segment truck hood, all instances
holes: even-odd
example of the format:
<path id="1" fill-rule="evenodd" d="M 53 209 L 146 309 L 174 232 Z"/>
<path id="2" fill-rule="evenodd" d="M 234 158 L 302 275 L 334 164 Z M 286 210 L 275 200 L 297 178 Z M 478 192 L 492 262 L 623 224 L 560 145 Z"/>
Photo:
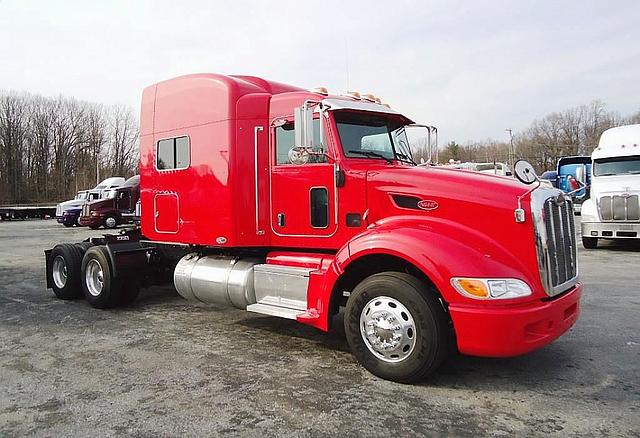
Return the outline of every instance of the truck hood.
<path id="1" fill-rule="evenodd" d="M 383 228 L 393 222 L 402 223 L 420 230 L 432 230 L 467 247 L 469 251 L 477 252 L 487 260 L 499 261 L 505 266 L 517 267 L 514 272 L 527 273 L 524 277 L 517 275 L 539 289 L 540 280 L 536 250 L 534 224 L 531 213 L 530 196 L 524 196 L 521 205 L 525 212 L 525 222 L 516 222 L 515 211 L 518 206 L 518 198 L 536 186 L 523 184 L 511 177 L 482 174 L 470 171 L 433 167 L 390 167 L 373 169 L 367 172 L 367 205 L 368 211 L 367 224 L 373 231 L 377 227 Z M 549 193 L 557 190 L 548 188 Z"/>
<path id="2" fill-rule="evenodd" d="M 107 207 L 112 207 L 114 203 L 114 199 L 110 198 L 106 199 L 101 199 L 92 201 L 88 203 L 89 209 L 91 211 Z"/>
<path id="3" fill-rule="evenodd" d="M 71 208 L 80 207 L 87 201 L 85 200 L 77 200 L 73 199 L 75 200 L 70 200 L 62 202 L 63 203 L 58 204 L 57 209 L 58 209 L 62 212 Z"/>
<path id="4" fill-rule="evenodd" d="M 626 193 L 630 193 L 635 194 L 640 192 L 640 175 L 614 175 L 610 176 L 593 177 L 591 181 L 591 196 L 597 198 L 604 195 L 610 195 Z"/>
<path id="5" fill-rule="evenodd" d="M 438 203 L 438 208 L 455 208 L 462 204 L 478 204 L 493 208 L 508 208 L 511 216 L 517 203 L 517 198 L 528 191 L 530 187 L 518 182 L 515 178 L 442 167 L 430 167 L 422 166 L 410 167 L 403 167 L 381 168 L 368 171 L 367 176 L 369 190 L 374 190 L 369 194 L 373 197 L 381 195 L 398 194 L 418 197 L 424 200 L 431 200 Z"/>

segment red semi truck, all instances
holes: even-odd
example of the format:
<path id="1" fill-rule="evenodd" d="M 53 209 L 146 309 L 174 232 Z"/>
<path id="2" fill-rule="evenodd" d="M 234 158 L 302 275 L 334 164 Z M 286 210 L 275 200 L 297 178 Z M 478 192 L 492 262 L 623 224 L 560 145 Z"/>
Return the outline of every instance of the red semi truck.
<path id="1" fill-rule="evenodd" d="M 547 344 L 568 330 L 578 318 L 582 286 L 578 280 L 576 244 L 571 201 L 557 190 L 539 185 L 535 178 L 520 180 L 422 165 L 413 163 L 407 132 L 414 122 L 370 96 L 330 95 L 324 90 L 308 90 L 251 76 L 196 74 L 161 82 L 143 90 L 140 133 L 141 227 L 75 244 L 61 244 L 46 252 L 47 284 L 59 298 L 69 299 L 84 295 L 91 305 L 102 309 L 132 302 L 141 287 L 170 281 L 186 299 L 237 307 L 252 312 L 292 319 L 327 332 L 342 307 L 347 341 L 355 357 L 371 372 L 383 378 L 410 383 L 433 373 L 452 350 L 470 355 L 500 357 L 523 354 Z"/>

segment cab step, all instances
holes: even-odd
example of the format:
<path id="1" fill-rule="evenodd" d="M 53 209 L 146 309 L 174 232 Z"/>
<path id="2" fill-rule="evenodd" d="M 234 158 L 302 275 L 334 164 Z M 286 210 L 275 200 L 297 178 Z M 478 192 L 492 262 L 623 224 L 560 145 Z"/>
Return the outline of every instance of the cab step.
<path id="1" fill-rule="evenodd" d="M 292 309 L 276 306 L 266 304 L 262 304 L 258 303 L 247 306 L 246 311 L 253 312 L 288 319 L 296 320 L 298 315 L 304 314 L 304 311 L 296 309 Z"/>

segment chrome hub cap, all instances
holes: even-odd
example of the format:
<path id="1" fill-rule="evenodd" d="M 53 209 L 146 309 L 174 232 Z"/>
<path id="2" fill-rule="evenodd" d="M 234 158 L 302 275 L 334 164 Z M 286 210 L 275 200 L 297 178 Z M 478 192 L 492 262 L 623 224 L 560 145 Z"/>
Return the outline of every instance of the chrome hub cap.
<path id="1" fill-rule="evenodd" d="M 107 219 L 106 217 L 105 223 L 108 228 L 112 228 L 116 226 L 116 219 L 112 217 L 108 217 Z"/>
<path id="2" fill-rule="evenodd" d="M 61 255 L 57 255 L 53 261 L 52 272 L 53 280 L 56 286 L 60 289 L 64 288 L 66 284 L 67 280 L 67 268 L 66 263 L 64 259 Z"/>
<path id="3" fill-rule="evenodd" d="M 380 296 L 373 299 L 366 304 L 360 316 L 361 335 L 369 350 L 378 358 L 386 362 L 399 362 L 407 358 L 412 352 L 415 346 L 416 330 L 414 321 L 412 316 L 406 307 L 396 299 L 384 296 Z"/>
<path id="4" fill-rule="evenodd" d="M 87 288 L 89 292 L 92 296 L 99 296 L 103 288 L 103 272 L 102 268 L 100 264 L 97 260 L 93 259 L 88 262 L 86 267 L 86 271 L 85 278 Z"/>

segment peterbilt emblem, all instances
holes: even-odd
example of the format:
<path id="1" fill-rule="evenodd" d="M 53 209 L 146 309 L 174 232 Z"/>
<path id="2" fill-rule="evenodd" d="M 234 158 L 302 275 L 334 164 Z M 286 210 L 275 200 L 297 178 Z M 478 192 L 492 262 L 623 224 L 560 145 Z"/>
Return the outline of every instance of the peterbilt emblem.
<path id="1" fill-rule="evenodd" d="M 437 209 L 439 205 L 437 201 L 429 200 L 422 200 L 417 203 L 418 208 L 422 209 L 423 210 L 429 211 Z"/>

